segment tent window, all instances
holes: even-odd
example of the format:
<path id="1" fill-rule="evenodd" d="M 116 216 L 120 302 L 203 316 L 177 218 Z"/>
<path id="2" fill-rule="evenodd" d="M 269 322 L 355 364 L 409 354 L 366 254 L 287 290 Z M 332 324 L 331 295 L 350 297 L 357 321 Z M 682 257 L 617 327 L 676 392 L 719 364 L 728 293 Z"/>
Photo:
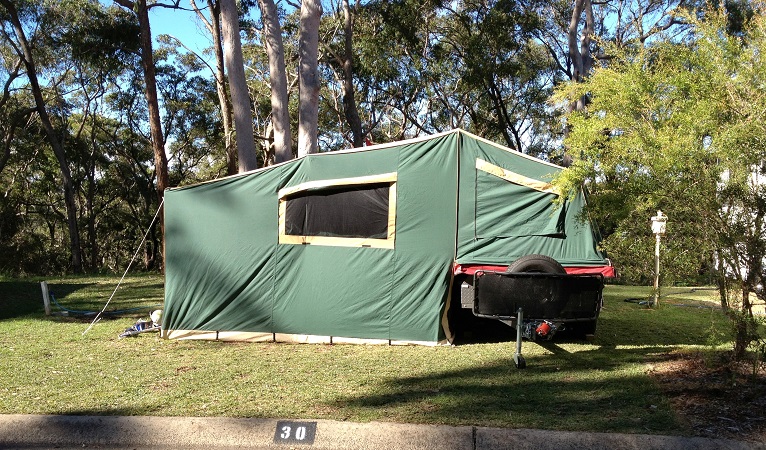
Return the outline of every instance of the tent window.
<path id="1" fill-rule="evenodd" d="M 360 178 L 308 183 L 304 187 L 299 186 L 281 191 L 280 200 L 280 243 L 393 248 L 395 216 L 395 179 L 390 176 Z"/>

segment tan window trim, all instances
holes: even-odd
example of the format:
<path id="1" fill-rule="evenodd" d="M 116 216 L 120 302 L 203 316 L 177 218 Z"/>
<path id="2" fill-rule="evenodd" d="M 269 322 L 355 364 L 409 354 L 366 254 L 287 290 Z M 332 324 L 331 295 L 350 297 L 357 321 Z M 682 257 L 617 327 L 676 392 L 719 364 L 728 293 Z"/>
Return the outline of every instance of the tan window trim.
<path id="1" fill-rule="evenodd" d="M 558 189 L 554 186 L 552 184 L 530 178 L 495 165 L 481 159 L 476 159 L 476 169 L 477 169 L 518 185 L 524 186 L 537 191 L 550 194 L 560 195 Z"/>
<path id="2" fill-rule="evenodd" d="M 377 175 L 339 179 L 319 180 L 313 181 L 282 189 L 278 192 L 279 200 L 279 244 L 310 245 L 351 247 L 361 247 L 393 249 L 395 241 L 396 203 L 396 188 L 397 172 Z M 305 236 L 287 235 L 285 222 L 286 214 L 286 197 L 303 191 L 318 190 L 331 187 L 380 183 L 391 183 L 389 190 L 389 212 L 386 239 L 333 237 L 323 236 Z"/>

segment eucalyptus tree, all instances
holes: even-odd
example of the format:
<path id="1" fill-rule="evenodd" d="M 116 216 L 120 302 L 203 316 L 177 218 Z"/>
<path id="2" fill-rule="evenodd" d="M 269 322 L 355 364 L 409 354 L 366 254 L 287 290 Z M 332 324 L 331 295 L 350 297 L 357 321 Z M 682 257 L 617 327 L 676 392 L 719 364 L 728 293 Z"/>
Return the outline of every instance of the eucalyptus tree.
<path id="1" fill-rule="evenodd" d="M 121 58 L 120 50 L 125 42 L 115 43 L 113 37 L 126 30 L 125 17 L 108 13 L 96 0 L 73 2 L 0 2 L 5 16 L 2 32 L 8 51 L 4 55 L 8 72 L 2 106 L 5 111 L 13 104 L 14 111 L 9 113 L 5 136 L 6 154 L 15 143 L 15 133 L 22 117 L 34 111 L 52 149 L 59 167 L 71 255 L 71 270 L 79 273 L 83 268 L 80 229 L 78 218 L 81 207 L 77 197 L 81 181 L 78 174 L 82 155 L 76 144 L 95 99 L 103 94 L 102 85 L 106 83 L 105 74 L 115 69 L 115 62 Z M 25 98 L 30 99 L 32 105 L 18 110 L 19 103 L 10 102 L 11 98 L 17 100 Z M 76 107 L 83 110 L 80 123 L 72 123 L 73 111 Z M 15 90 L 28 89 L 32 96 L 9 95 L 12 86 Z M 7 59 L 13 53 L 17 59 L 12 63 Z"/>
<path id="2" fill-rule="evenodd" d="M 242 172 L 256 169 L 258 167 L 257 160 L 257 154 L 253 132 L 252 114 L 250 104 L 250 97 L 245 77 L 239 25 L 239 16 L 235 0 L 219 0 L 221 9 L 222 27 L 222 34 L 224 45 L 224 57 L 228 75 L 233 107 L 235 126 L 237 133 L 237 145 L 239 161 L 239 171 Z"/>
<path id="3" fill-rule="evenodd" d="M 153 53 L 152 35 L 148 12 L 150 7 L 177 7 L 180 0 L 167 4 L 159 2 L 150 4 L 145 0 L 112 0 L 117 4 L 134 14 L 138 24 L 138 35 L 140 42 L 140 49 L 141 65 L 144 76 L 144 90 L 148 112 L 151 141 L 154 155 L 156 177 L 156 188 L 157 196 L 160 201 L 164 196 L 164 191 L 169 187 L 167 158 L 164 150 L 165 140 L 163 134 L 156 83 L 156 72 Z"/>
<path id="4" fill-rule="evenodd" d="M 232 175 L 238 172 L 237 149 L 233 136 L 233 129 L 232 122 L 233 118 L 231 97 L 227 88 L 222 32 L 221 28 L 222 24 L 220 2 L 215 0 L 206 0 L 208 16 L 206 16 L 195 0 L 190 0 L 190 4 L 212 37 L 212 46 L 215 57 L 215 68 L 211 68 L 215 80 L 221 119 L 225 141 L 227 168 L 227 174 Z"/>
<path id="5" fill-rule="evenodd" d="M 523 152 L 547 153 L 555 139 L 555 113 L 546 102 L 553 86 L 560 78 L 553 59 L 539 40 L 540 30 L 546 25 L 542 16 L 546 2 L 497 0 L 489 1 L 466 0 L 455 2 L 399 0 L 372 2 L 362 8 L 366 18 L 360 22 L 357 56 L 359 62 L 360 110 L 364 111 L 371 92 L 388 94 L 375 102 L 394 106 L 396 119 L 408 133 L 430 133 L 460 126 Z"/>
<path id="6" fill-rule="evenodd" d="M 298 156 L 318 152 L 318 126 L 320 79 L 320 75 L 318 67 L 319 55 L 319 27 L 323 10 L 321 0 L 302 0 L 300 10 L 300 23 L 298 52 L 299 100 L 298 131 Z"/>
<path id="7" fill-rule="evenodd" d="M 392 2 L 372 1 L 355 10 L 357 17 L 355 21 L 353 67 L 358 111 L 368 140 L 372 142 L 382 142 L 398 140 L 433 131 L 423 120 L 423 115 L 433 112 L 431 86 L 425 79 L 426 64 L 427 60 L 423 55 L 427 48 L 429 29 L 436 15 L 438 1 L 396 1 Z"/>
<path id="8" fill-rule="evenodd" d="M 352 147 L 360 147 L 364 145 L 365 133 L 357 105 L 356 94 L 354 61 L 356 54 L 354 50 L 354 30 L 358 14 L 361 7 L 361 2 L 357 0 L 352 7 L 349 0 L 343 0 L 336 4 L 331 18 L 330 25 L 333 29 L 329 42 L 324 42 L 322 48 L 325 55 L 324 62 L 331 68 L 335 81 L 339 87 L 342 109 L 338 114 L 344 118 L 340 132 L 342 132 L 345 124 L 348 128 L 350 135 L 348 139 Z"/>
<path id="9" fill-rule="evenodd" d="M 21 60 L 17 58 L 12 58 L 9 61 L 4 54 L 0 52 L 0 56 L 3 60 L 3 65 L 7 70 L 7 78 L 4 80 L 2 94 L 0 96 L 0 137 L 2 140 L 2 147 L 0 155 L 0 174 L 7 164 L 11 156 L 15 137 L 18 130 L 23 127 L 28 118 L 35 112 L 35 108 L 29 106 L 20 102 L 16 95 L 14 95 L 16 80 L 22 76 L 21 67 Z"/>
<path id="10" fill-rule="evenodd" d="M 284 162 L 292 158 L 292 142 L 290 128 L 289 99 L 287 69 L 285 61 L 285 50 L 280 22 L 280 12 L 273 0 L 258 0 L 263 27 L 262 40 L 268 57 L 271 110 L 271 118 L 273 133 L 273 146 L 276 163 Z"/>
<path id="11" fill-rule="evenodd" d="M 533 0 L 524 2 L 499 0 L 494 2 L 464 1 L 441 20 L 440 33 L 431 52 L 433 66 L 439 67 L 433 82 L 441 104 L 466 119 L 464 126 L 487 138 L 500 140 L 514 150 L 526 152 L 531 148 L 544 149 L 546 143 L 537 141 L 538 136 L 547 136 L 547 128 L 555 119 L 546 103 L 556 78 L 552 62 L 542 46 L 533 38 L 544 23 L 540 14 L 541 4 Z"/>
<path id="12" fill-rule="evenodd" d="M 203 76 L 206 63 L 195 55 L 181 52 L 171 41 L 156 52 L 158 89 L 161 95 L 164 110 L 163 119 L 163 127 L 171 141 L 167 146 L 170 167 L 169 174 L 171 182 L 175 185 L 197 182 L 232 174 L 227 146 L 228 140 L 227 131 L 221 120 L 220 113 L 220 98 L 216 80 Z"/>
<path id="13" fill-rule="evenodd" d="M 18 127 L 12 135 L 6 167 L 0 173 L 0 255 L 0 271 L 9 274 L 33 274 L 50 271 L 59 272 L 71 266 L 71 251 L 62 243 L 66 238 L 66 215 L 61 213 L 62 197 L 59 170 L 54 155 L 47 149 L 50 145 L 46 140 L 45 132 L 38 121 L 31 120 Z M 33 104 L 32 96 L 22 90 L 16 90 L 9 101 L 21 105 Z"/>
<path id="14" fill-rule="evenodd" d="M 146 134 L 148 117 L 144 98 L 143 71 L 139 64 L 127 73 L 121 89 L 109 93 L 104 100 L 106 114 L 93 119 L 94 130 L 107 161 L 106 165 L 99 168 L 99 201 L 104 205 L 108 205 L 108 212 L 99 217 L 99 250 L 103 269 L 116 271 L 123 270 L 157 211 L 156 180 L 153 149 Z M 143 250 L 144 269 L 155 268 L 161 264 L 162 235 L 156 223 L 147 233 L 147 241 Z M 108 203 L 115 195 L 119 195 L 114 203 Z"/>

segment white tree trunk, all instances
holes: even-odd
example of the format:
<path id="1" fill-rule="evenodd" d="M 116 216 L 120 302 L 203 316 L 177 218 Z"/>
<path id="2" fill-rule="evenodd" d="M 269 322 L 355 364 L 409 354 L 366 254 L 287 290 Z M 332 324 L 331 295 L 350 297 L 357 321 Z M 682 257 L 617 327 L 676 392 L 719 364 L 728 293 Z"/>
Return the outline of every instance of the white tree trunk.
<path id="1" fill-rule="evenodd" d="M 288 105 L 289 101 L 283 43 L 277 8 L 273 0 L 259 0 L 264 30 L 264 39 L 269 61 L 271 91 L 272 121 L 274 131 L 274 151 L 276 163 L 284 162 L 292 158 L 292 146 L 290 130 L 290 121 Z"/>
<path id="2" fill-rule="evenodd" d="M 319 26 L 322 13 L 321 0 L 302 0 L 300 19 L 299 56 L 299 105 L 298 146 L 298 156 L 318 152 L 318 110 L 319 92 L 318 55 Z"/>
<path id="3" fill-rule="evenodd" d="M 239 30 L 236 0 L 220 0 L 223 37 L 226 68 L 228 73 L 233 108 L 239 164 L 239 171 L 243 172 L 258 169 L 257 157 L 253 132 L 252 114 L 250 106 L 250 99 L 245 77 Z"/>
<path id="4" fill-rule="evenodd" d="M 213 72 L 216 83 L 216 88 L 221 112 L 222 124 L 224 133 L 227 168 L 227 175 L 232 175 L 238 173 L 237 156 L 237 151 L 233 136 L 232 119 L 233 121 L 231 101 L 226 87 L 225 64 L 221 31 L 221 22 L 220 3 L 215 0 L 206 0 L 208 12 L 210 16 L 209 21 L 203 12 L 196 4 L 195 0 L 189 0 L 193 9 L 206 26 L 212 37 L 216 61 L 216 66 Z"/>

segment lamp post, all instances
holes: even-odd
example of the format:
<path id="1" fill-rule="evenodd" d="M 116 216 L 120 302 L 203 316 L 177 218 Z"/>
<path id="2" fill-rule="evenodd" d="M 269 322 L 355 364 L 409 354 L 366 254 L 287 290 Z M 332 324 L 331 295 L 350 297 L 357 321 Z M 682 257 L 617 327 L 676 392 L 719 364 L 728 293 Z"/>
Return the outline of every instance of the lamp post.
<path id="1" fill-rule="evenodd" d="M 661 237 L 666 231 L 667 216 L 663 214 L 659 209 L 656 216 L 651 217 L 652 223 L 652 231 L 655 235 L 656 240 L 655 245 L 655 262 L 654 295 L 653 307 L 659 307 L 659 289 L 660 247 Z"/>

